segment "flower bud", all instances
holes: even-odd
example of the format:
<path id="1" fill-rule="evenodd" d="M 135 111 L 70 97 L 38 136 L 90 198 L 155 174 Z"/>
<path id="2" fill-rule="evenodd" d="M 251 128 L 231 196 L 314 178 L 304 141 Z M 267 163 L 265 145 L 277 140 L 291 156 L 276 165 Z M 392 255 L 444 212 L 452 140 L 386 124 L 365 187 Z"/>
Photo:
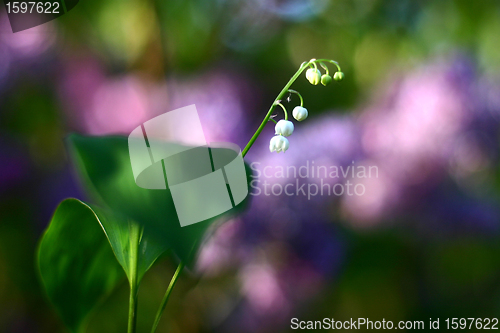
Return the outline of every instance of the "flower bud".
<path id="1" fill-rule="evenodd" d="M 274 152 L 275 151 L 278 153 L 282 151 L 285 152 L 289 147 L 289 142 L 284 136 L 280 135 L 275 135 L 270 141 L 270 147 L 269 145 L 270 152 Z"/>
<path id="2" fill-rule="evenodd" d="M 321 73 L 318 69 L 314 68 L 309 68 L 306 72 L 306 77 L 311 84 L 316 85 L 321 81 Z"/>
<path id="3" fill-rule="evenodd" d="M 326 86 L 332 82 L 332 77 L 330 75 L 326 74 L 325 74 L 321 76 L 321 81 L 322 85 Z"/>
<path id="4" fill-rule="evenodd" d="M 311 76 L 314 72 L 314 69 L 313 68 L 309 68 L 308 70 L 307 68 L 306 75 L 306 79 L 310 81 L 311 80 Z"/>
<path id="5" fill-rule="evenodd" d="M 338 81 L 342 81 L 344 78 L 344 73 L 342 72 L 336 72 L 334 75 L 334 80 Z"/>
<path id="6" fill-rule="evenodd" d="M 279 120 L 275 127 L 275 134 L 278 135 L 289 136 L 293 133 L 294 129 L 294 126 L 292 122 L 287 120 Z"/>
<path id="7" fill-rule="evenodd" d="M 308 112 L 306 108 L 299 106 L 298 106 L 294 108 L 292 112 L 293 117 L 298 121 L 302 121 L 306 119 L 308 116 Z"/>

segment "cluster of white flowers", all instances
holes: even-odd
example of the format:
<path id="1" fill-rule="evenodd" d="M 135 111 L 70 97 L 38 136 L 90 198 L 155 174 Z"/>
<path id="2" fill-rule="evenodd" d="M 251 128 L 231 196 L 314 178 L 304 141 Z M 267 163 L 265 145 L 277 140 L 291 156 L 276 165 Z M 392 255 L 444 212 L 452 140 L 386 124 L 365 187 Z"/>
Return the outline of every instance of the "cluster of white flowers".
<path id="1" fill-rule="evenodd" d="M 275 130 L 275 136 L 271 139 L 270 144 L 270 151 L 272 152 L 276 151 L 278 153 L 282 151 L 284 152 L 288 149 L 289 145 L 289 141 L 286 137 L 290 136 L 294 130 L 294 126 L 292 122 L 287 120 L 280 120 L 276 123 Z M 308 115 L 307 109 L 301 106 L 296 106 L 292 113 L 293 117 L 298 121 L 302 121 L 306 119 Z"/>
<path id="2" fill-rule="evenodd" d="M 294 126 L 292 122 L 287 120 L 287 112 L 285 107 L 278 101 L 274 104 L 281 106 L 285 113 L 285 119 L 277 121 L 275 128 L 275 136 L 271 139 L 269 148 L 271 152 L 285 152 L 289 147 L 289 142 L 286 137 L 290 136 L 294 130 Z M 322 75 L 316 64 L 316 59 L 311 59 L 308 64 L 311 66 L 306 72 L 306 77 L 309 82 L 314 85 L 318 85 L 321 81 L 322 85 L 326 86 L 332 82 L 332 78 L 329 74 L 328 68 L 323 63 L 320 59 L 319 63 L 326 71 L 326 73 Z M 298 121 L 304 121 L 308 116 L 308 110 L 302 106 L 303 104 L 303 100 L 301 96 L 297 91 L 289 90 L 289 92 L 297 94 L 301 100 L 301 105 L 294 108 L 292 112 L 293 117 Z M 334 75 L 333 80 L 340 81 L 345 77 L 338 66 L 339 70 Z M 307 63 L 303 63 L 304 66 Z"/>

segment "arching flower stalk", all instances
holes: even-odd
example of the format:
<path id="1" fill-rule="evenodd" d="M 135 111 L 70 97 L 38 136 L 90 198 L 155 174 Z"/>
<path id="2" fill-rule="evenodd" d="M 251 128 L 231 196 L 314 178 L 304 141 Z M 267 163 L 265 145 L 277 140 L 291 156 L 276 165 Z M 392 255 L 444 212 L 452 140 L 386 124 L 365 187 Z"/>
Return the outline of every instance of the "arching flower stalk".
<path id="1" fill-rule="evenodd" d="M 336 61 L 327 59 L 313 59 L 303 63 L 281 91 L 274 101 L 264 119 L 242 152 L 242 156 L 245 156 L 262 131 L 266 124 L 270 121 L 275 122 L 275 136 L 270 140 L 270 152 L 285 152 L 289 147 L 289 142 L 286 137 L 290 136 L 294 131 L 294 126 L 292 122 L 288 120 L 288 113 L 285 107 L 281 102 L 282 98 L 288 93 L 297 95 L 300 100 L 300 106 L 296 106 L 292 112 L 292 116 L 298 121 L 302 121 L 306 119 L 308 115 L 308 111 L 304 106 L 304 102 L 303 98 L 299 92 L 291 89 L 290 88 L 303 71 L 307 69 L 306 76 L 307 80 L 314 85 L 318 85 L 320 81 L 325 86 L 330 83 L 332 79 L 325 63 L 334 64 L 338 70 L 334 75 L 333 80 L 340 81 L 343 79 L 344 75 L 341 71 L 340 67 Z M 166 292 L 156 316 L 155 322 L 151 332 L 155 332 L 164 309 L 168 301 L 171 292 L 183 268 L 183 264 L 181 261 L 174 275 Z M 283 110 L 285 118 L 278 121 L 277 122 L 272 114 L 276 106 L 280 106 Z M 318 62 L 325 72 L 323 76 L 317 67 Z"/>
<path id="2" fill-rule="evenodd" d="M 263 121 L 244 149 L 241 155 L 245 156 L 262 131 L 266 124 L 270 121 L 275 122 L 275 136 L 271 139 L 269 148 L 271 152 L 285 152 L 289 146 L 289 142 L 286 137 L 290 136 L 294 130 L 294 126 L 292 122 L 288 120 L 288 114 L 286 108 L 281 102 L 282 98 L 288 93 L 297 95 L 300 100 L 300 106 L 296 106 L 292 112 L 292 116 L 298 121 L 304 121 L 308 116 L 308 111 L 304 106 L 304 101 L 302 96 L 298 91 L 290 89 L 291 85 L 293 84 L 303 71 L 307 69 L 306 74 L 306 78 L 312 85 L 317 85 L 321 82 L 322 85 L 326 86 L 332 82 L 332 80 L 339 81 L 343 80 L 344 74 L 336 61 L 328 59 L 312 59 L 301 64 L 297 71 L 288 82 L 278 95 L 271 106 Z M 284 119 L 276 121 L 272 115 L 273 111 L 276 106 L 280 106 L 284 112 Z M 333 80 L 330 75 L 327 63 L 333 64 L 338 68 L 333 77 Z M 318 63 L 325 71 L 324 75 L 318 68 Z"/>

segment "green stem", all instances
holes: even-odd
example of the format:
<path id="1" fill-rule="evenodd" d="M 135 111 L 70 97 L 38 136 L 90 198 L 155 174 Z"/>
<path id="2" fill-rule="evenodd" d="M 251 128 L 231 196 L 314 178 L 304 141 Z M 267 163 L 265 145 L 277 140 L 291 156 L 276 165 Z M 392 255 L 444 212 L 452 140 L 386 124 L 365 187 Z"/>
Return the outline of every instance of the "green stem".
<path id="1" fill-rule="evenodd" d="M 172 291 L 182 270 L 184 267 L 184 263 L 181 261 L 178 266 L 172 278 L 164 296 L 161 303 L 157 313 L 155 319 L 151 332 L 151 333 L 155 332 L 159 323 L 163 312 L 165 308 L 170 297 Z"/>
<path id="2" fill-rule="evenodd" d="M 298 95 L 300 99 L 300 106 L 303 107 L 303 98 L 299 92 L 291 89 L 289 89 L 288 92 L 293 93 Z"/>
<path id="3" fill-rule="evenodd" d="M 321 66 L 321 68 L 322 66 L 324 70 L 325 68 L 326 75 L 329 75 L 329 70 L 327 66 L 322 62 L 319 62 Z"/>
<path id="4" fill-rule="evenodd" d="M 138 251 L 139 245 L 142 235 L 142 228 L 136 223 L 131 223 L 129 226 L 130 241 L 129 262 L 129 279 L 130 286 L 129 303 L 128 326 L 128 333 L 136 333 L 136 325 L 137 303 L 138 287 L 139 287 L 137 270 L 138 264 Z"/>
<path id="5" fill-rule="evenodd" d="M 272 104 L 270 108 L 263 121 L 246 146 L 242 153 L 243 158 L 247 153 L 248 151 L 254 143 L 264 128 L 268 121 L 276 105 L 276 102 L 282 99 L 282 98 L 288 91 L 290 87 L 305 69 L 309 66 L 311 62 L 310 61 L 302 64 L 295 74 L 292 77 L 278 95 Z"/>
<path id="6" fill-rule="evenodd" d="M 317 60 L 315 59 L 311 59 L 311 61 L 310 61 L 313 65 L 315 70 L 317 70 L 317 63 L 316 65 Z"/>
<path id="7" fill-rule="evenodd" d="M 336 65 L 337 68 L 340 73 L 341 71 L 341 69 L 338 63 L 338 62 L 335 61 L 330 59 L 318 59 L 314 61 L 319 62 L 328 62 L 333 64 Z"/>
<path id="8" fill-rule="evenodd" d="M 275 103 L 280 106 L 283 109 L 285 117 L 285 118 L 283 119 L 288 120 L 288 114 L 286 109 L 279 101 Z"/>
<path id="9" fill-rule="evenodd" d="M 136 329 L 136 323 L 137 301 L 137 288 L 131 285 L 130 290 L 129 301 L 129 305 L 128 326 L 128 333 L 135 333 Z"/>

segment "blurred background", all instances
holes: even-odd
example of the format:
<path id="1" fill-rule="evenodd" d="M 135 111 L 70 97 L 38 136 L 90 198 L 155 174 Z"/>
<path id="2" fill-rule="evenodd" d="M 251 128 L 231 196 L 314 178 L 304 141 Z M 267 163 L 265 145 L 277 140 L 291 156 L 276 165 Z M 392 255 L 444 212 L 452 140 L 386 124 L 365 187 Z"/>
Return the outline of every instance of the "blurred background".
<path id="1" fill-rule="evenodd" d="M 246 212 L 222 225 L 201 251 L 196 275 L 182 274 L 159 328 L 158 332 L 289 332 L 291 317 L 307 320 L 366 318 L 373 320 L 425 320 L 441 318 L 442 323 L 448 317 L 491 318 L 500 316 L 500 182 L 499 153 L 500 87 L 500 3 L 496 0 L 415 1 L 409 0 L 188 0 L 82 0 L 73 10 L 54 21 L 13 35 L 3 7 L 0 16 L 0 332 L 65 332 L 64 327 L 44 295 L 35 267 L 34 254 L 38 241 L 59 201 L 67 197 L 86 199 L 65 150 L 64 139 L 71 132 L 93 135 L 127 134 L 140 123 L 175 108 L 196 103 L 208 141 L 231 141 L 244 148 L 274 99 L 302 62 L 314 58 L 333 58 L 341 64 L 346 80 L 326 87 L 310 85 L 302 75 L 293 87 L 303 95 L 310 118 L 296 125 L 287 154 L 271 154 L 267 148 L 274 129 L 269 124 L 245 159 L 271 166 L 304 165 L 307 161 L 329 166 L 365 165 L 378 167 L 378 177 L 356 180 L 367 188 L 363 196 L 316 196 L 310 199 L 285 195 L 255 196 Z M 147 274 L 140 289 L 138 332 L 149 331 L 157 307 L 175 269 L 175 263 L 166 257 Z M 128 289 L 126 281 L 101 304 L 90 319 L 88 332 L 124 332 L 126 328 Z M 269 184 L 296 181 L 271 176 Z"/>

